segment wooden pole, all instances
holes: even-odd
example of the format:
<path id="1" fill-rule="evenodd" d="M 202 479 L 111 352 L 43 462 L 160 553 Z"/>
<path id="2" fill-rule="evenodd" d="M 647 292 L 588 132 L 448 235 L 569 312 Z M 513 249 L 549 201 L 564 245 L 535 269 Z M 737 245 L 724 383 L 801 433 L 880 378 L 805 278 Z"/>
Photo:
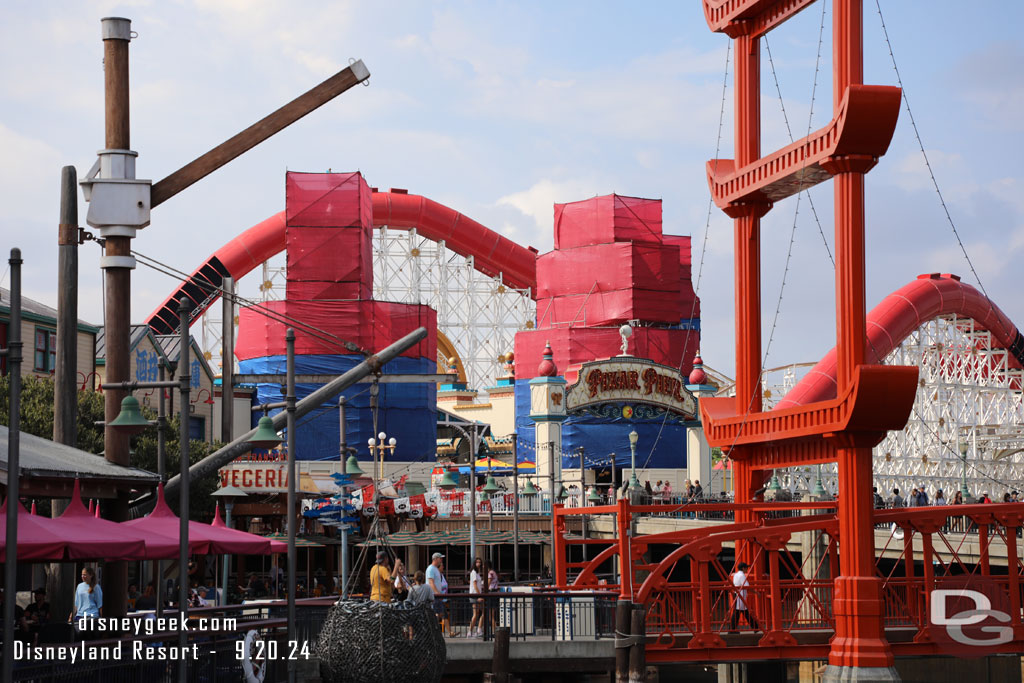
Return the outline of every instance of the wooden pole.
<path id="1" fill-rule="evenodd" d="M 493 681 L 496 683 L 506 683 L 509 679 L 509 669 L 510 631 L 509 627 L 500 627 L 495 630 L 495 635 L 492 662 Z"/>
<path id="2" fill-rule="evenodd" d="M 615 650 L 615 669 L 616 673 L 615 682 L 620 683 L 627 683 L 629 676 L 629 655 L 630 651 L 629 638 L 631 631 L 631 625 L 632 603 L 627 599 L 620 598 L 616 603 L 615 620 L 616 641 Z"/>
<path id="3" fill-rule="evenodd" d="M 122 234 L 105 236 L 103 267 L 106 283 L 104 332 L 105 344 L 105 381 L 110 382 L 130 381 L 131 272 L 135 262 L 131 255 L 131 237 Z M 130 150 L 129 120 L 129 64 L 130 20 L 112 17 L 101 20 L 104 51 L 105 104 L 105 149 L 110 150 Z M 104 575 L 105 598 L 104 616 L 123 616 L 127 609 L 127 562 L 120 561 L 106 563 Z M 108 428 L 104 431 L 104 453 L 107 461 L 123 466 L 130 466 L 129 436 Z M 105 420 L 108 424 L 119 414 L 121 402 L 127 392 L 117 389 L 104 392 Z M 107 509 L 111 520 L 119 522 L 128 520 L 128 496 L 120 494 Z"/>
<path id="4" fill-rule="evenodd" d="M 54 378 L 54 419 L 53 438 L 55 442 L 75 447 L 77 442 L 77 403 L 78 395 L 77 352 L 78 230 L 77 177 L 75 166 L 66 166 L 62 169 L 60 209 L 58 232 L 58 272 L 57 359 Z M 70 612 L 75 586 L 75 567 L 62 563 L 50 563 L 46 590 L 50 597 L 51 611 L 56 615 Z M 52 499 L 51 504 L 51 518 L 58 518 L 68 506 L 64 499 Z"/>
<path id="5" fill-rule="evenodd" d="M 645 611 L 642 605 L 633 605 L 631 617 L 631 634 L 635 639 L 630 649 L 629 660 L 629 683 L 644 683 L 646 677 L 645 640 Z"/>
<path id="6" fill-rule="evenodd" d="M 360 59 L 259 121 L 153 185 L 151 197 L 151 208 L 157 206 L 283 129 L 359 83 L 366 81 L 371 75 Z"/>
<path id="7" fill-rule="evenodd" d="M 66 166 L 62 169 L 60 213 L 58 232 L 58 285 L 57 352 L 56 356 L 53 441 L 74 447 L 76 443 L 77 369 L 77 325 L 78 235 L 77 174 L 74 166 Z"/>

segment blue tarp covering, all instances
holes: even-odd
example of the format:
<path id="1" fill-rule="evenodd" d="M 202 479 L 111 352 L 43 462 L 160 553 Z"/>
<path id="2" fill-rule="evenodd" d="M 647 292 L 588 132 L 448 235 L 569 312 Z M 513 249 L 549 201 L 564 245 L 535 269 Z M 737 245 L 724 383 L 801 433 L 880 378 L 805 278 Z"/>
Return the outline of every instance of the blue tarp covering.
<path id="1" fill-rule="evenodd" d="M 369 384 L 357 384 L 342 392 L 346 398 L 346 440 L 349 445 L 358 449 L 358 459 L 369 460 L 367 440 L 381 431 L 398 440 L 397 447 L 393 454 L 386 454 L 386 460 L 405 461 L 433 460 L 436 448 L 436 389 L 434 383 L 412 384 L 380 384 L 378 420 L 375 430 L 370 404 Z M 296 458 L 300 460 L 317 460 L 339 457 L 339 420 L 336 398 L 297 421 L 296 437 L 297 449 Z M 298 355 L 295 360 L 296 374 L 341 374 L 360 363 L 364 359 L 357 355 Z M 436 374 L 436 359 L 399 357 L 384 365 L 383 374 Z M 240 361 L 240 372 L 251 374 L 284 374 L 286 367 L 285 356 L 274 356 Z M 280 402 L 284 400 L 282 386 L 275 384 L 259 384 L 254 398 L 255 404 Z M 322 385 L 296 384 L 297 399 L 303 399 Z M 253 427 L 261 415 L 258 411 L 252 417 Z"/>
<path id="2" fill-rule="evenodd" d="M 630 467 L 631 454 L 628 433 L 634 429 L 638 434 L 636 459 L 638 470 L 644 468 L 668 468 L 681 469 L 687 467 L 686 439 L 686 426 L 673 418 L 665 423 L 662 418 L 650 419 L 623 419 L 619 411 L 619 417 L 600 417 L 592 415 L 570 416 L 562 425 L 562 466 L 566 468 L 579 468 L 578 448 L 584 448 L 584 465 L 589 468 L 607 467 L 613 452 L 616 468 Z M 516 422 L 520 459 L 528 459 L 535 447 L 535 428 L 530 416 L 530 387 L 528 379 L 516 380 L 515 391 Z"/>

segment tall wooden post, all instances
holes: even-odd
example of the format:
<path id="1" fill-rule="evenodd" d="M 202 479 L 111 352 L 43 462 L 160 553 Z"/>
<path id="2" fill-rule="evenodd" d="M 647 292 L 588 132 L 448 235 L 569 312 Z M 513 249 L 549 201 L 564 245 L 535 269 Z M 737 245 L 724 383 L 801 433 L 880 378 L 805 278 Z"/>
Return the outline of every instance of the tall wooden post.
<path id="1" fill-rule="evenodd" d="M 58 247 L 57 359 L 54 377 L 54 419 L 53 438 L 55 442 L 75 447 L 77 443 L 77 411 L 78 389 L 77 355 L 78 231 L 77 174 L 74 165 L 62 168 Z M 51 563 L 47 578 L 47 591 L 53 613 L 62 614 L 70 612 L 75 585 L 75 567 L 62 563 Z M 52 499 L 51 504 L 51 517 L 58 518 L 68 506 L 64 499 Z"/>
<path id="2" fill-rule="evenodd" d="M 104 321 L 106 382 L 130 381 L 129 353 L 131 314 L 131 271 L 136 265 L 131 253 L 131 241 L 137 226 L 119 226 L 109 225 L 101 233 L 106 243 L 101 264 L 105 274 L 105 317 Z M 131 37 L 130 20 L 111 17 L 102 20 L 104 52 L 105 114 L 105 152 L 116 152 L 117 156 L 105 157 L 117 161 L 101 171 L 107 179 L 134 178 L 134 153 L 130 153 L 129 83 L 129 44 Z M 108 562 L 104 571 L 105 594 L 104 615 L 123 616 L 127 608 L 127 562 Z M 105 457 L 108 461 L 124 466 L 130 466 L 129 437 L 112 429 L 105 429 L 104 439 Z M 121 401 L 127 393 L 122 390 L 104 391 L 105 419 L 108 424 L 119 414 Z M 128 495 L 119 495 L 108 509 L 113 521 L 126 521 L 128 517 Z"/>

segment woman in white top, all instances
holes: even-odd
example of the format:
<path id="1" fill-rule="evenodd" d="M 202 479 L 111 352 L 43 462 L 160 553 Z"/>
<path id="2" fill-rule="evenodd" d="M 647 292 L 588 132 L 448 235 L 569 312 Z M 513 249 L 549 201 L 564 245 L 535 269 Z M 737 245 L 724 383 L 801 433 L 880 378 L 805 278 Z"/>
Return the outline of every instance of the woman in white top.
<path id="1" fill-rule="evenodd" d="M 393 601 L 397 602 L 401 602 L 407 599 L 411 588 L 411 584 L 406 574 L 406 569 L 402 559 L 396 559 L 393 577 Z"/>
<path id="2" fill-rule="evenodd" d="M 484 581 L 485 573 L 483 561 L 480 557 L 477 557 L 474 562 L 472 570 L 470 574 L 469 591 L 470 595 L 481 595 L 484 591 Z M 483 597 L 475 599 L 471 599 L 473 610 L 472 618 L 469 626 L 469 630 L 466 637 L 483 636 Z"/>

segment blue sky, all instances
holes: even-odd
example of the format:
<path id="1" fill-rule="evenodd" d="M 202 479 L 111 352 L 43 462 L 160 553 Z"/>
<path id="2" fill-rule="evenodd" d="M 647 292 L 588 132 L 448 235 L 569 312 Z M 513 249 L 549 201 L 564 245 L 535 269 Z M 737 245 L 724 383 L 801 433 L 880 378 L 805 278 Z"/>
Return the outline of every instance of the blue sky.
<path id="1" fill-rule="evenodd" d="M 139 152 L 138 176 L 158 180 L 359 57 L 371 71 L 370 85 L 349 92 L 157 209 L 134 248 L 187 271 L 235 235 L 284 207 L 284 171 L 361 170 L 373 186 L 406 188 L 446 204 L 523 243 L 550 250 L 552 204 L 611 192 L 664 199 L 665 232 L 693 235 L 695 272 L 704 247 L 702 356 L 709 365 L 732 374 L 732 226 L 717 209 L 709 215 L 704 163 L 715 154 L 727 39 L 708 31 L 698 1 L 633 3 L 591 2 L 289 2 L 166 0 L 159 2 L 6 2 L 0 39 L 0 142 L 7 161 L 0 170 L 4 247 L 20 246 L 25 254 L 25 294 L 52 305 L 56 302 L 56 231 L 60 167 L 73 163 L 84 176 L 103 140 L 101 16 L 127 16 L 140 36 L 132 44 L 132 148 Z M 1024 138 L 1024 49 L 1018 36 L 1024 9 L 1017 3 L 1000 3 L 1001 18 L 950 0 L 882 0 L 882 8 L 909 101 L 951 215 L 988 293 L 1019 325 L 1024 323 L 1017 262 L 1024 256 L 1024 179 L 1015 155 Z M 890 152 L 867 178 L 869 307 L 921 272 L 955 272 L 974 282 L 933 188 L 904 108 Z M 832 270 L 808 201 L 801 200 L 779 323 L 766 366 L 816 360 L 832 345 Z M 806 135 L 822 6 L 819 2 L 768 37 L 793 135 Z M 778 296 L 797 203 L 792 199 L 776 206 L 763 222 L 765 343 Z M 865 1 L 866 83 L 896 84 L 874 0 Z M 767 54 L 762 52 L 764 153 L 788 142 Z M 81 318 L 102 321 L 99 249 L 88 243 L 81 252 Z M 134 274 L 133 318 L 139 322 L 172 291 L 173 281 L 141 268 Z M 812 127 L 819 128 L 831 117 L 831 5 L 829 1 Z M 831 249 L 831 184 L 810 193 Z M 720 157 L 732 157 L 731 86 Z"/>

